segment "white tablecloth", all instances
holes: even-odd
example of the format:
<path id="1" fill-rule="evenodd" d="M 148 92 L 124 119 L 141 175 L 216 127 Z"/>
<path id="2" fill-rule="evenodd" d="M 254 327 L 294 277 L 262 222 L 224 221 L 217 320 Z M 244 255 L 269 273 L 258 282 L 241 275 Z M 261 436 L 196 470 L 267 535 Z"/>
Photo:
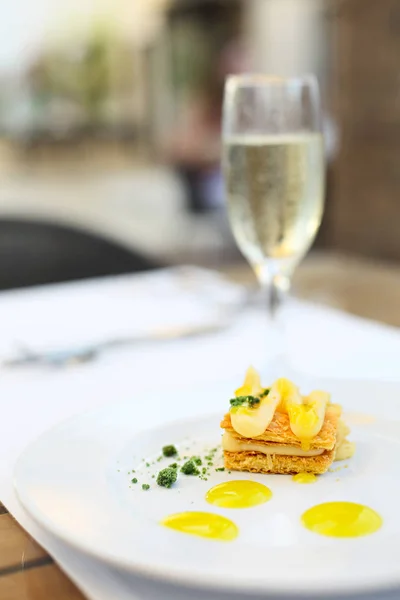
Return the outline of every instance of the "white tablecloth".
<path id="1" fill-rule="evenodd" d="M 72 550 L 36 525 L 18 502 L 12 487 L 13 465 L 18 455 L 27 444 L 50 426 L 71 415 L 107 403 L 130 398 L 149 385 L 155 375 L 164 388 L 175 386 L 185 387 L 200 382 L 230 381 L 233 389 L 250 362 L 256 365 L 264 362 L 268 354 L 269 333 L 264 324 L 262 310 L 253 307 L 242 311 L 232 327 L 211 336 L 143 346 L 133 346 L 104 354 L 94 363 L 59 371 L 36 368 L 0 372 L 0 499 L 26 530 L 43 545 L 63 569 L 88 597 L 94 600 L 135 599 L 139 600 L 219 598 L 223 596 L 174 589 L 124 574 Z M 134 330 L 134 321 L 142 322 L 141 315 L 146 315 L 146 294 L 136 293 L 137 285 L 143 286 L 143 278 L 125 276 L 0 294 L 0 349 L 3 356 L 16 341 L 42 342 L 44 346 L 61 344 L 62 337 L 71 342 L 71 331 L 79 332 L 86 341 L 111 332 L 104 322 L 122 325 L 125 321 Z M 292 300 L 288 305 L 286 315 L 291 360 L 295 369 L 312 377 L 316 376 L 399 380 L 400 333 L 396 329 L 369 322 L 329 309 Z M 151 278 L 154 287 L 163 281 L 170 287 L 170 275 L 164 272 Z M 176 304 L 183 313 L 182 288 L 176 287 Z M 214 313 L 212 306 L 208 315 L 206 308 L 198 313 L 205 319 Z M 159 292 L 157 301 L 162 308 L 163 292 Z M 94 309 L 96 318 L 86 322 Z M 171 313 L 165 310 L 164 317 L 170 319 Z M 174 307 L 171 289 L 170 310 Z M 132 294 L 132 302 L 127 297 L 129 289 Z"/>

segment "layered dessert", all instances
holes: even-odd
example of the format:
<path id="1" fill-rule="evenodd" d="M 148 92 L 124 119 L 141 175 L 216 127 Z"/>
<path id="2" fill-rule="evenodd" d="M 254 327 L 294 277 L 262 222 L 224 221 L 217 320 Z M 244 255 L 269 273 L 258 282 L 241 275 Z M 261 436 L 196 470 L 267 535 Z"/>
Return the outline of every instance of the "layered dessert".
<path id="1" fill-rule="evenodd" d="M 341 418 L 342 411 L 340 405 L 331 403 L 330 394 L 324 391 L 316 390 L 305 396 L 301 394 L 297 386 L 292 382 L 283 378 L 277 380 L 268 388 L 263 387 L 258 373 L 251 366 L 247 372 L 244 384 L 235 392 L 235 396 L 230 401 L 230 409 L 221 422 L 221 426 L 224 431 L 222 441 L 225 469 L 265 473 L 289 474 L 304 473 L 323 474 L 328 470 L 334 460 L 342 460 L 350 457 L 354 452 L 354 445 L 346 439 L 349 430 Z"/>

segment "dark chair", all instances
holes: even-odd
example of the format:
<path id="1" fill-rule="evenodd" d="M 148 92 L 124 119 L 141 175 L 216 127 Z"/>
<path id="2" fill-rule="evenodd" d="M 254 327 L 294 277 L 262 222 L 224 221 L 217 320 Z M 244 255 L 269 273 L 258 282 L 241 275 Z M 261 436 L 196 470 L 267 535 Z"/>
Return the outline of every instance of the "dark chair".
<path id="1" fill-rule="evenodd" d="M 141 254 L 125 248 L 118 244 L 82 230 L 71 227 L 40 221 L 9 219 L 0 219 L 0 289 L 7 289 L 117 274 L 145 271 L 163 266 Z"/>

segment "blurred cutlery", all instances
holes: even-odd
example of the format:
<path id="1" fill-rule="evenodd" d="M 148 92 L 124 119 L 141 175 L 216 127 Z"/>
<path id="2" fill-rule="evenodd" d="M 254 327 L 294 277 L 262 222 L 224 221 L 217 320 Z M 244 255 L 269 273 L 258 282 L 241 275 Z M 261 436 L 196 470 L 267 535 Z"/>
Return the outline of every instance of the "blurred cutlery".
<path id="1" fill-rule="evenodd" d="M 170 327 L 163 329 L 158 329 L 148 333 L 135 335 L 124 338 L 117 338 L 91 344 L 63 349 L 38 352 L 22 346 L 18 354 L 14 357 L 3 360 L 2 367 L 18 367 L 32 365 L 44 365 L 54 367 L 72 366 L 93 361 L 103 352 L 110 349 L 136 344 L 141 344 L 174 340 L 195 337 L 215 333 L 224 329 L 233 321 L 229 318 L 223 318 L 208 324 L 193 325 L 180 327 L 178 326 Z"/>

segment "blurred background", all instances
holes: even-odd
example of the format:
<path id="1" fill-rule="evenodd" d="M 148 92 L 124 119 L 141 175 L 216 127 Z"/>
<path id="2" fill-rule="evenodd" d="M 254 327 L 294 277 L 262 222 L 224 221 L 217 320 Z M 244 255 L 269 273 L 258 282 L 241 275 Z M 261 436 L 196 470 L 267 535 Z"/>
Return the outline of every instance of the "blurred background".
<path id="1" fill-rule="evenodd" d="M 219 269 L 241 280 L 252 280 L 251 271 L 238 252 L 228 226 L 220 167 L 220 119 L 224 78 L 229 72 L 260 71 L 286 75 L 313 72 L 318 76 L 323 98 L 328 183 L 324 221 L 312 251 L 297 272 L 294 285 L 297 295 L 328 303 L 362 315 L 400 326 L 400 0 L 176 0 L 13 0 L 0 7 L 0 290 L 117 273 L 134 272 L 172 264 L 190 263 Z"/>

